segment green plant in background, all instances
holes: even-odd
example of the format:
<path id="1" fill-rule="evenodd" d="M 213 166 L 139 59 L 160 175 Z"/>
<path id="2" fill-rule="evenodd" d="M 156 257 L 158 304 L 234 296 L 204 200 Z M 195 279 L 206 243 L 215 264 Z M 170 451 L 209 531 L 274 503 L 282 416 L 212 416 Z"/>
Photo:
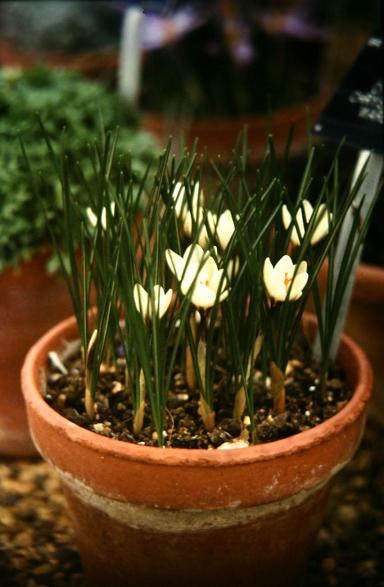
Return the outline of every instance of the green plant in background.
<path id="1" fill-rule="evenodd" d="M 49 217 L 53 225 L 59 221 L 62 213 L 59 181 L 47 157 L 46 147 L 41 135 L 36 113 L 41 113 L 47 131 L 54 145 L 58 144 L 59 136 L 62 153 L 70 153 L 72 170 L 76 161 L 84 159 L 86 153 L 94 148 L 93 144 L 102 123 L 107 129 L 120 124 L 119 145 L 133 171 L 133 181 L 139 181 L 143 176 L 149 162 L 157 148 L 150 136 L 139 130 L 135 112 L 126 105 L 122 105 L 116 96 L 101 85 L 84 79 L 76 73 L 63 70 L 39 67 L 25 72 L 7 68 L 0 69 L 0 271 L 9 266 L 16 266 L 23 260 L 27 258 L 47 241 L 48 235 L 41 207 L 33 194 L 19 143 L 21 136 L 30 161 L 34 168 L 39 169 L 44 179 L 44 191 Z M 80 175 L 73 171 L 72 176 L 72 190 L 79 196 L 84 190 Z M 86 177 L 91 173 L 91 163 L 81 169 Z"/>
<path id="2" fill-rule="evenodd" d="M 204 172 L 194 154 L 185 154 L 179 161 L 171 154 L 170 145 L 159 159 L 149 182 L 144 179 L 136 191 L 131 176 L 115 156 L 117 138 L 107 135 L 93 164 L 93 177 L 83 182 L 89 199 L 87 208 L 71 188 L 71 170 L 66 159 L 55 153 L 45 132 L 53 166 L 58 169 L 62 190 L 64 217 L 62 239 L 54 241 L 71 293 L 79 330 L 83 357 L 85 407 L 90 423 L 94 417 L 94 403 L 98 389 L 100 368 L 116 372 L 123 358 L 126 390 L 133 410 L 132 435 L 139 434 L 143 426 L 145 407 L 149 406 L 150 422 L 158 446 L 166 445 L 168 395 L 176 370 L 183 373 L 190 393 L 198 397 L 199 415 L 208 431 L 215 428 L 220 393 L 232 407 L 234 417 L 240 421 L 246 442 L 257 442 L 254 403 L 257 376 L 269 387 L 275 415 L 285 411 L 285 387 L 291 359 L 299 339 L 305 340 L 300 323 L 309 297 L 313 295 L 320 323 L 321 347 L 315 396 L 321 403 L 330 364 L 329 350 L 333 321 L 356 248 L 347 247 L 339 275 L 332 274 L 332 261 L 343 221 L 362 182 L 364 172 L 352 188 L 340 185 L 338 154 L 316 192 L 313 185 L 316 151 L 311 151 L 297 193 L 289 193 L 280 179 L 272 142 L 253 186 L 247 180 L 246 143 L 239 144 L 228 170 L 224 173 L 213 163 L 218 181 L 204 184 Z M 329 286 L 335 293 L 325 307 L 325 315 L 321 316 L 317 276 L 327 256 L 330 260 Z M 354 229 L 360 243 L 367 231 L 368 219 L 361 226 L 357 209 Z M 77 242 L 83 259 L 79 267 L 76 259 Z M 138 214 L 139 201 L 146 196 L 141 218 Z M 91 291 L 95 291 L 95 305 L 91 310 Z M 309 341 L 304 346 L 310 355 Z"/>

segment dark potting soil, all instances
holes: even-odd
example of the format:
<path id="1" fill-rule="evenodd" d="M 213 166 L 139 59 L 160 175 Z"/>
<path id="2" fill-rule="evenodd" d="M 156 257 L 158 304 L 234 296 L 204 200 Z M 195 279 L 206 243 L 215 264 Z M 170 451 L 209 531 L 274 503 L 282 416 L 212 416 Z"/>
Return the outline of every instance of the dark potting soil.
<path id="1" fill-rule="evenodd" d="M 1 459 L 0 465 L 0 587 L 86 587 L 78 552 L 73 535 L 71 522 L 67 513 L 58 476 L 50 465 L 40 460 L 9 460 Z M 360 449 L 350 464 L 336 476 L 327 516 L 321 528 L 309 565 L 304 587 L 384 587 L 384 461 L 383 440 L 384 428 L 373 421 L 369 421 Z M 259 586 L 256 576 L 255 585 Z"/>
<path id="2" fill-rule="evenodd" d="M 79 357 L 74 356 L 65 363 L 68 374 L 63 374 L 52 364 L 48 373 L 45 397 L 48 403 L 63 416 L 74 423 L 104 436 L 124 441 L 151 446 L 157 446 L 157 436 L 151 423 L 149 409 L 147 405 L 142 430 L 138 435 L 133 433 L 133 414 L 130 396 L 124 385 L 125 363 L 123 359 L 118 359 L 116 367 L 102 367 L 95 399 L 95 418 L 91 421 L 86 413 L 84 405 L 84 378 Z M 254 398 L 256 430 L 256 442 L 268 442 L 288 437 L 313 427 L 337 413 L 347 402 L 350 397 L 350 391 L 344 380 L 342 372 L 336 367 L 330 372 L 325 391 L 319 398 L 319 374 L 315 364 L 307 361 L 307 353 L 301 352 L 300 359 L 291 359 L 286 377 L 286 411 L 275 415 L 268 379 L 263 381 L 261 372 L 255 370 Z M 234 396 L 227 391 L 229 387 L 220 364 L 216 369 L 214 389 L 215 393 L 214 407 L 216 415 L 216 425 L 210 433 L 205 429 L 201 418 L 198 414 L 199 394 L 189 392 L 180 368 L 176 367 L 168 397 L 165 434 L 165 447 L 215 449 L 225 443 L 250 442 L 250 425 L 246 418 L 233 418 Z"/>

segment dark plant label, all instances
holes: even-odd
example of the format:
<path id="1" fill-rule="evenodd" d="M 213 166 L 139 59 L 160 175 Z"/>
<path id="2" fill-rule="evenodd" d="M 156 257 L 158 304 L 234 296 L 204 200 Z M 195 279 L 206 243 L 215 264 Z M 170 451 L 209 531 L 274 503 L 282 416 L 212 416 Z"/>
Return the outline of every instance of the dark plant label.
<path id="1" fill-rule="evenodd" d="M 317 135 L 325 139 L 340 142 L 344 137 L 348 144 L 360 150 L 364 149 L 373 150 L 378 153 L 383 153 L 383 81 L 382 77 L 383 45 L 383 36 L 378 34 L 370 38 L 334 96 L 323 112 L 312 130 Z"/>

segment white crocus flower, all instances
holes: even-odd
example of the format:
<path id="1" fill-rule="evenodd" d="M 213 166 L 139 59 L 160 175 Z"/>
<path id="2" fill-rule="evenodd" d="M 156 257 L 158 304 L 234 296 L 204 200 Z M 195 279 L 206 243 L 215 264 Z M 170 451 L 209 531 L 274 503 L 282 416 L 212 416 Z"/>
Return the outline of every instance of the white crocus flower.
<path id="1" fill-rule="evenodd" d="M 176 277 L 178 281 L 181 281 L 186 271 L 186 266 L 191 262 L 198 262 L 201 258 L 201 250 L 204 256 L 204 250 L 198 245 L 190 245 L 184 253 L 183 257 L 182 257 L 170 249 L 167 249 L 165 253 L 166 261 L 169 268 Z"/>
<path id="2" fill-rule="evenodd" d="M 87 207 L 86 210 L 87 215 L 90 222 L 93 227 L 96 228 L 98 221 L 98 219 L 96 215 L 90 207 Z M 107 211 L 105 207 L 102 208 L 101 217 L 101 224 L 103 229 L 106 230 L 107 226 Z M 110 208 L 112 216 L 114 216 L 115 212 L 115 202 L 111 202 Z"/>
<path id="3" fill-rule="evenodd" d="M 173 190 L 172 195 L 172 199 L 174 200 L 175 210 L 176 216 L 183 221 L 189 210 L 189 206 L 185 190 L 185 187 L 182 182 L 177 182 Z M 200 186 L 199 182 L 196 182 L 193 191 L 191 205 L 192 212 L 197 212 L 198 209 L 201 208 L 203 196 L 202 192 L 200 192 Z"/>
<path id="4" fill-rule="evenodd" d="M 289 291 L 289 300 L 294 301 L 299 299 L 308 280 L 307 264 L 304 260 L 299 265 L 295 274 L 296 265 L 293 264 L 292 260 L 288 255 L 284 255 L 277 263 L 274 268 L 269 257 L 264 261 L 263 276 L 265 285 L 269 296 L 275 300 L 283 302 L 287 297 Z"/>
<path id="5" fill-rule="evenodd" d="M 226 274 L 229 279 L 232 280 L 236 277 L 240 269 L 240 259 L 238 256 L 233 259 L 230 259 L 227 264 L 226 269 Z"/>
<path id="6" fill-rule="evenodd" d="M 181 283 L 181 290 L 184 295 L 190 294 L 192 303 L 197 307 L 206 309 L 212 307 L 216 301 L 222 302 L 228 295 L 227 284 L 227 279 L 224 275 L 224 270 L 218 268 L 214 259 L 197 244 L 193 244 L 188 247 L 182 257 L 169 249 L 166 252 L 166 260 L 169 267 L 176 277 Z"/>
<path id="7" fill-rule="evenodd" d="M 209 256 L 208 252 L 203 250 L 199 244 L 191 244 L 186 249 L 182 257 L 170 249 L 166 249 L 165 255 L 168 266 L 172 272 L 176 277 L 181 282 L 186 273 L 186 268 L 190 263 L 202 265 Z M 216 256 L 217 254 L 217 248 L 213 246 L 213 250 Z"/>
<path id="8" fill-rule="evenodd" d="M 172 198 L 174 201 L 175 212 L 178 219 L 181 217 L 184 209 L 185 203 L 185 188 L 182 182 L 177 182 L 172 192 Z"/>
<path id="9" fill-rule="evenodd" d="M 187 237 L 191 238 L 195 229 L 198 233 L 197 241 L 202 246 L 206 246 L 209 240 L 208 234 L 203 221 L 203 192 L 201 191 L 199 181 L 195 184 L 190 205 L 188 202 L 185 192 L 185 187 L 181 182 L 177 182 L 172 193 L 172 197 L 175 203 L 175 211 L 176 215 L 181 221 L 184 233 Z"/>
<path id="10" fill-rule="evenodd" d="M 330 222 L 332 219 L 332 214 L 328 212 L 325 204 L 320 204 L 316 217 L 316 227 L 313 233 L 311 240 L 311 244 L 315 244 L 321 240 L 328 235 L 330 226 Z"/>
<path id="11" fill-rule="evenodd" d="M 98 222 L 96 214 L 93 211 L 90 207 L 87 207 L 86 210 L 87 215 L 90 222 L 93 227 L 96 227 Z"/>
<path id="12" fill-rule="evenodd" d="M 145 320 L 147 317 L 152 318 L 152 302 L 148 293 L 140 284 L 136 283 L 133 292 L 136 308 L 143 316 Z M 161 285 L 155 285 L 153 289 L 154 299 L 154 305 L 155 311 L 160 320 L 168 309 L 172 299 L 173 292 L 170 288 L 166 293 Z"/>
<path id="13" fill-rule="evenodd" d="M 222 249 L 225 250 L 227 247 L 235 231 L 235 225 L 232 214 L 230 210 L 227 210 L 218 216 L 210 212 L 207 213 L 209 226 L 212 233 L 217 239 Z"/>
<path id="14" fill-rule="evenodd" d="M 306 228 L 311 220 L 314 211 L 312 205 L 308 200 L 303 200 L 299 210 L 296 215 L 296 222 L 292 230 L 290 238 L 294 245 L 299 245 L 305 234 L 305 226 Z M 329 233 L 329 221 L 332 217 L 332 215 L 328 213 L 325 204 L 320 204 L 316 214 L 315 228 L 311 238 L 311 244 L 314 245 L 324 238 Z M 282 216 L 284 227 L 287 229 L 291 228 L 292 220 L 291 214 L 285 204 L 282 208 Z"/>
<path id="15" fill-rule="evenodd" d="M 196 211 L 186 213 L 183 219 L 183 229 L 186 236 L 192 238 L 194 230 L 198 233 L 197 240 L 198 244 L 202 247 L 206 247 L 209 242 L 209 236 L 203 220 L 203 212 L 201 207 L 194 210 Z"/>

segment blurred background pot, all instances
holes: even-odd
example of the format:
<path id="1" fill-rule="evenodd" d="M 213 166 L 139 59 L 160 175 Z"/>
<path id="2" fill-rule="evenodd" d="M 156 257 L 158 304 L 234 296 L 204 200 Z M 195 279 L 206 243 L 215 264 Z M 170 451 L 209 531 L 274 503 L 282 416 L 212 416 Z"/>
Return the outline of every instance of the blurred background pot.
<path id="1" fill-rule="evenodd" d="M 43 400 L 41 372 L 47 369 L 47 352 L 60 349 L 64 340 L 71 340 L 77 336 L 76 321 L 72 318 L 61 323 L 43 336 L 29 352 L 22 370 L 22 384 L 32 434 L 37 447 L 45 459 L 52 463 L 61 477 L 75 528 L 76 537 L 89 585 L 126 585 L 131 578 L 138 587 L 153 585 L 155 581 L 170 586 L 223 585 L 267 585 L 271 587 L 298 587 L 302 582 L 308 556 L 323 517 L 332 478 L 351 459 L 361 439 L 372 380 L 370 367 L 362 351 L 347 337 L 343 338 L 339 358 L 354 391 L 352 399 L 338 414 L 314 428 L 280 441 L 228 451 L 147 447 L 126 443 L 101 436 L 79 427 L 59 415 Z M 314 318 L 306 318 L 306 327 L 314 331 Z"/>
<path id="2" fill-rule="evenodd" d="M 353 293 L 344 329 L 345 333 L 352 337 L 364 350 L 372 366 L 374 376 L 372 397 L 371 397 L 369 414 L 377 420 L 384 424 L 384 372 L 383 353 L 384 311 L 384 268 L 378 266 L 361 263 L 357 271 Z M 321 296 L 323 300 L 326 285 L 327 263 L 325 263 L 319 274 L 318 282 Z M 310 299 L 308 306 L 308 311 L 314 311 L 313 303 Z"/>
<path id="3" fill-rule="evenodd" d="M 345 331 L 355 339 L 364 349 L 372 365 L 374 373 L 374 382 L 370 414 L 384 425 L 384 365 L 383 354 L 384 332 L 384 268 L 363 263 L 358 270 L 351 304 L 348 315 Z"/>
<path id="4" fill-rule="evenodd" d="M 112 3 L 99 1 L 89 2 L 65 2 L 54 0 L 37 2 L 11 1 L 2 3 L 0 7 L 0 65 L 29 68 L 41 63 L 49 66 L 70 68 L 90 77 L 106 77 L 112 79 L 117 62 L 117 51 L 121 22 L 121 16 Z"/>
<path id="5" fill-rule="evenodd" d="M 191 148 L 197 137 L 198 141 L 198 152 L 206 152 L 210 158 L 216 158 L 219 154 L 222 162 L 226 163 L 230 160 L 235 145 L 241 131 L 246 127 L 249 149 L 249 163 L 259 163 L 265 156 L 267 136 L 272 133 L 277 154 L 280 158 L 284 154 L 290 129 L 294 125 L 294 136 L 290 150 L 290 157 L 302 155 L 306 150 L 308 143 L 309 120 L 316 120 L 328 100 L 328 94 L 324 94 L 288 107 L 275 110 L 269 115 L 241 116 L 237 118 L 184 118 L 174 119 L 154 113 L 144 112 L 142 118 L 143 128 L 154 135 L 160 142 L 165 143 L 171 135 L 181 146 L 185 145 Z"/>
<path id="6" fill-rule="evenodd" d="M 0 273 L 0 349 L 0 455 L 24 457 L 37 455 L 29 434 L 24 403 L 20 387 L 20 371 L 26 351 L 48 328 L 71 313 L 71 308 L 67 291 L 63 280 L 57 276 L 48 275 L 46 271 L 46 263 L 48 259 L 48 253 L 38 253 L 29 261 L 24 262 L 17 270 L 7 269 Z"/>
<path id="7" fill-rule="evenodd" d="M 109 50 L 90 51 L 75 55 L 67 55 L 61 52 L 49 53 L 41 53 L 23 50 L 14 46 L 10 43 L 4 40 L 0 40 L 0 65 L 11 67 L 18 67 L 22 69 L 29 69 L 37 65 L 42 64 L 47 66 L 64 68 L 76 71 L 90 78 L 101 78 L 111 80 L 114 78 L 118 59 L 118 55 L 117 51 Z"/>
<path id="8" fill-rule="evenodd" d="M 265 154 L 265 138 L 273 132 L 277 154 L 282 155 L 286 144 L 290 125 L 295 124 L 296 130 L 291 152 L 292 157 L 305 152 L 310 123 L 314 121 L 327 101 L 327 91 L 323 79 L 323 66 L 330 35 L 324 23 L 314 22 L 315 15 L 296 4 L 258 6 L 245 2 L 218 1 L 204 5 L 197 3 L 181 6 L 172 13 L 144 17 L 141 31 L 144 53 L 142 68 L 140 95 L 144 128 L 152 132 L 162 141 L 166 141 L 170 135 L 183 145 L 190 147 L 198 137 L 198 151 L 207 151 L 209 157 L 220 155 L 223 162 L 228 162 L 240 132 L 247 126 L 251 162 L 261 161 Z"/>

